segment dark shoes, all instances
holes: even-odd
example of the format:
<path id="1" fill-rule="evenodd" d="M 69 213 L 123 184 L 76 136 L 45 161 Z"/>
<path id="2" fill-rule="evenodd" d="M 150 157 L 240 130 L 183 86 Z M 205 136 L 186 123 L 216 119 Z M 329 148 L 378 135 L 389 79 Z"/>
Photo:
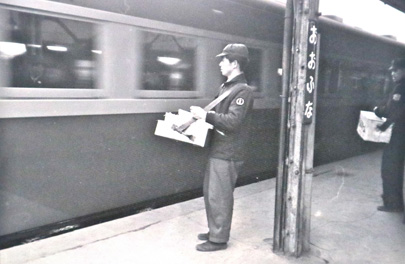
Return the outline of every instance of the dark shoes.
<path id="1" fill-rule="evenodd" d="M 198 235 L 198 239 L 206 242 L 197 245 L 196 248 L 198 251 L 207 252 L 222 250 L 226 249 L 227 247 L 227 243 L 217 243 L 209 241 L 209 233 L 201 233 L 199 234 Z"/>
<path id="2" fill-rule="evenodd" d="M 198 251 L 207 252 L 222 250 L 223 250 L 227 248 L 227 243 L 215 243 L 210 241 L 206 241 L 208 242 L 205 242 L 196 246 L 196 248 Z"/>
<path id="3" fill-rule="evenodd" d="M 389 212 L 403 212 L 404 210 L 404 208 L 402 207 L 392 207 L 386 206 L 382 205 L 384 206 L 378 206 L 377 209 L 378 211 Z"/>
<path id="4" fill-rule="evenodd" d="M 209 233 L 201 233 L 199 234 L 198 235 L 198 239 L 203 241 L 207 241 L 209 238 Z"/>

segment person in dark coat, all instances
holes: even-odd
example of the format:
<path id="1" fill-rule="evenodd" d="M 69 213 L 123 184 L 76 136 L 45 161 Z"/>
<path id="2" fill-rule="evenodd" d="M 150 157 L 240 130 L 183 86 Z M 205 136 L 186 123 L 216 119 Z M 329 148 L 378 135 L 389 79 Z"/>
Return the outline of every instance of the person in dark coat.
<path id="1" fill-rule="evenodd" d="M 214 111 L 205 112 L 201 107 L 191 106 L 190 111 L 196 119 L 203 119 L 214 126 L 214 134 L 211 141 L 210 146 L 209 158 L 204 178 L 203 191 L 209 232 L 198 235 L 198 239 L 207 241 L 196 246 L 197 251 L 215 251 L 227 248 L 227 243 L 229 239 L 232 219 L 234 199 L 233 194 L 237 178 L 243 163 L 243 155 L 246 150 L 245 148 L 249 135 L 249 121 L 253 104 L 253 90 L 248 85 L 243 70 L 248 62 L 249 53 L 247 47 L 242 44 L 229 44 L 223 50 L 223 52 L 216 56 L 222 60 L 219 64 L 222 75 L 227 78 L 226 82 L 221 85 L 218 96 L 228 90 L 231 90 L 230 94 L 215 107 Z"/>
<path id="2" fill-rule="evenodd" d="M 395 84 L 393 91 L 389 95 L 386 101 L 379 106 L 374 108 L 375 114 L 380 117 L 386 117 L 388 120 L 377 128 L 384 132 L 392 123 L 393 125 L 392 133 L 390 141 L 384 148 L 382 159 L 381 172 L 383 187 L 383 192 L 382 196 L 383 200 L 383 205 L 376 208 L 380 211 L 391 212 L 400 212 L 404 211 L 403 189 L 405 146 L 405 59 L 394 59 L 389 69 L 391 72 L 392 79 Z"/>

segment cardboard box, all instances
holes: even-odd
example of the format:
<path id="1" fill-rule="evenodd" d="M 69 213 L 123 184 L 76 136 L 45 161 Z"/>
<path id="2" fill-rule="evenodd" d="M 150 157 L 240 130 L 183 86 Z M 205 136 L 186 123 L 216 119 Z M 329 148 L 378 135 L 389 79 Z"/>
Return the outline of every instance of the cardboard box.
<path id="1" fill-rule="evenodd" d="M 389 128 L 383 132 L 377 128 L 377 125 L 383 124 L 386 120 L 386 118 L 380 118 L 376 116 L 374 112 L 366 111 L 361 111 L 357 128 L 357 131 L 361 138 L 366 141 L 382 143 L 388 143 L 390 140 L 392 131 L 393 123 Z"/>
<path id="2" fill-rule="evenodd" d="M 155 130 L 155 135 L 167 138 L 174 140 L 183 142 L 202 147 L 206 146 L 209 140 L 210 133 L 214 127 L 203 120 L 197 120 L 193 123 L 182 133 L 177 132 L 173 129 L 173 125 L 178 126 L 178 127 L 190 120 L 192 117 L 191 113 L 180 109 L 178 114 L 166 113 L 164 121 L 159 119 Z"/>

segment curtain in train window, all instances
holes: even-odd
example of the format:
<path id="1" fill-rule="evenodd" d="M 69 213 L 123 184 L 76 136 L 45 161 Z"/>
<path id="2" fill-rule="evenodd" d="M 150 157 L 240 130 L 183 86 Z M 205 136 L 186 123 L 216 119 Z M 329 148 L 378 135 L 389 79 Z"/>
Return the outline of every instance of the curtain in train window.
<path id="1" fill-rule="evenodd" d="M 194 74 L 195 66 L 196 40 L 192 38 L 151 32 L 145 32 L 144 36 L 144 52 L 143 85 L 143 89 L 148 90 L 162 90 L 185 91 L 196 91 Z"/>
<path id="2" fill-rule="evenodd" d="M 0 68 L 7 80 L 2 86 L 18 87 L 64 88 L 95 88 L 97 58 L 102 52 L 95 47 L 96 26 L 90 23 L 55 17 L 5 10 L 1 10 L 0 47 L 0 60 L 6 63 L 7 67 Z"/>

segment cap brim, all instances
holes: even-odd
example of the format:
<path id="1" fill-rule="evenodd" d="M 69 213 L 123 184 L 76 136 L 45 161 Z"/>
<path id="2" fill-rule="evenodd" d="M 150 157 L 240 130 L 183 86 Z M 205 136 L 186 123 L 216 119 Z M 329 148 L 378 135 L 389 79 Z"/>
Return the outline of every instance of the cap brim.
<path id="1" fill-rule="evenodd" d="M 215 56 L 218 57 L 222 57 L 228 55 L 228 53 L 223 52 L 217 55 Z"/>

